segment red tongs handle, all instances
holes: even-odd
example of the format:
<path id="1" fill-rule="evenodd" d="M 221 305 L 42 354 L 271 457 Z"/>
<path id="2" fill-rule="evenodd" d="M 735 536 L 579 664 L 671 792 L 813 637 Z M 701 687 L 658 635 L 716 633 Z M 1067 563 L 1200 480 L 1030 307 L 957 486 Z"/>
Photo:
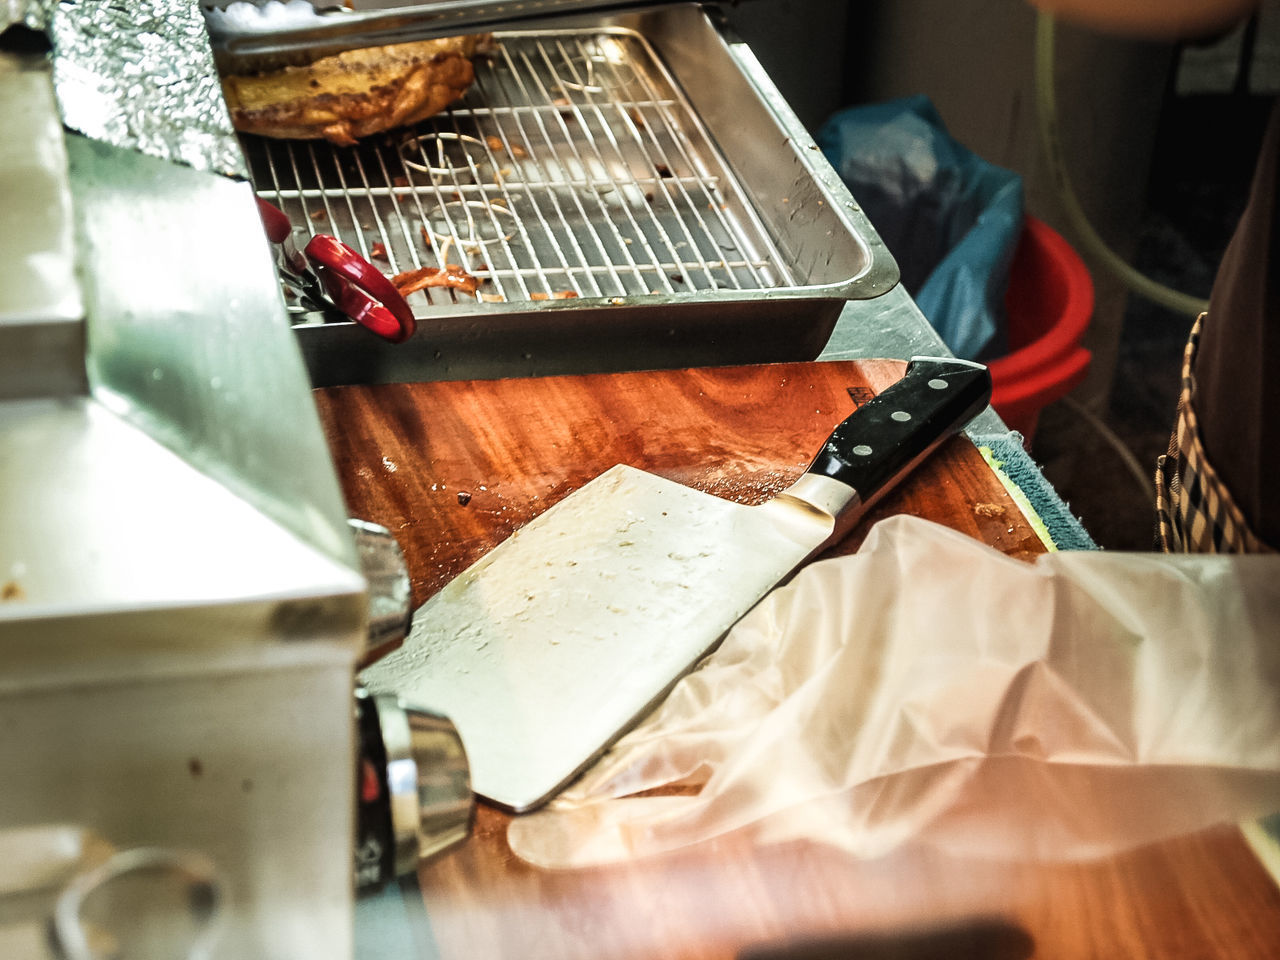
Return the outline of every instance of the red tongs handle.
<path id="1" fill-rule="evenodd" d="M 303 251 L 325 292 L 343 314 L 391 342 L 400 343 L 412 336 L 416 327 L 414 315 L 404 298 L 385 275 L 354 250 L 331 235 L 320 234 L 313 237 Z M 272 243 L 283 244 L 292 234 L 292 225 L 286 214 L 269 202 L 259 197 L 257 203 L 267 236 Z"/>
<path id="2" fill-rule="evenodd" d="M 291 235 L 292 225 L 287 216 L 279 208 L 258 196 L 257 203 L 259 212 L 269 241 L 280 245 Z"/>
<path id="3" fill-rule="evenodd" d="M 404 298 L 387 277 L 358 253 L 334 237 L 318 233 L 305 247 L 304 254 L 312 264 L 326 292 L 343 313 L 380 336 L 394 343 L 404 342 L 412 336 L 416 327 L 414 315 Z"/>

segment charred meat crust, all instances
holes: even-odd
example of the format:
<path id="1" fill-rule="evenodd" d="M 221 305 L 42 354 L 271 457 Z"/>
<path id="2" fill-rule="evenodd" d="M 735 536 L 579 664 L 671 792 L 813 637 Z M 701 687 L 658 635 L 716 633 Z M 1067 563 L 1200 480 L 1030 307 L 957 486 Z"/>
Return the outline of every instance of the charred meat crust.
<path id="1" fill-rule="evenodd" d="M 324 138 L 338 145 L 352 146 L 358 138 L 417 122 L 443 110 L 462 96 L 475 77 L 471 58 L 484 38 L 470 36 L 349 51 L 321 59 L 303 67 L 289 67 L 258 75 L 233 75 L 222 78 L 224 93 L 235 129 L 274 138 L 297 139 Z"/>

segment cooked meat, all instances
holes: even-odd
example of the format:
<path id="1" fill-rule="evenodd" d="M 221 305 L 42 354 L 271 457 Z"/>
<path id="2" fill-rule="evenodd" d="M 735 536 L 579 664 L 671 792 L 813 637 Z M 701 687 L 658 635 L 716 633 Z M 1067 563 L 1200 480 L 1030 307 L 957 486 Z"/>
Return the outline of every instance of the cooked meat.
<path id="1" fill-rule="evenodd" d="M 239 130 L 275 138 L 296 139 L 324 138 L 338 145 L 353 145 L 358 138 L 420 121 L 442 110 L 461 97 L 475 77 L 471 58 L 486 37 L 472 35 L 353 50 L 322 58 L 306 66 L 291 66 L 258 75 L 230 75 L 223 78 L 223 89 L 234 126 Z"/>
<path id="2" fill-rule="evenodd" d="M 392 282 L 403 296 L 407 296 L 414 292 L 429 287 L 449 287 L 461 290 L 467 293 L 475 293 L 480 283 L 478 278 L 466 272 L 461 266 L 454 264 L 448 264 L 443 268 L 429 266 L 403 272 L 393 277 Z"/>

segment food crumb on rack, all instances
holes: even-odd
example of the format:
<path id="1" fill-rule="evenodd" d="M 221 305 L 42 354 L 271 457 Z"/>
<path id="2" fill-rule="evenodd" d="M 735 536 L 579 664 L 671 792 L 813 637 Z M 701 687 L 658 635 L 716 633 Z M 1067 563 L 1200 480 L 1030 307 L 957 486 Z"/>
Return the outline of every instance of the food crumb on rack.
<path id="1" fill-rule="evenodd" d="M 506 298 L 500 294 L 480 293 L 479 296 L 480 300 L 484 302 L 497 303 L 506 302 Z"/>
<path id="2" fill-rule="evenodd" d="M 556 299 L 569 299 L 578 298 L 579 294 L 575 291 L 571 290 L 562 290 L 549 293 L 540 291 L 530 292 L 530 300 L 541 301 Z"/>
<path id="3" fill-rule="evenodd" d="M 381 242 L 375 242 L 372 246 L 370 256 L 374 259 L 390 262 L 385 245 Z"/>
<path id="4" fill-rule="evenodd" d="M 430 287 L 442 287 L 451 288 L 474 294 L 481 283 L 480 279 L 466 272 L 460 265 L 448 264 L 443 268 L 428 266 L 403 272 L 393 277 L 392 282 L 402 296 L 408 296 L 412 293 Z"/>
<path id="5" fill-rule="evenodd" d="M 314 210 L 308 215 L 312 221 L 319 221 L 327 219 L 327 211 L 322 208 L 320 209 Z"/>
<path id="6" fill-rule="evenodd" d="M 505 144 L 501 138 L 495 135 L 489 135 L 485 137 L 485 141 L 490 150 L 498 153 L 505 152 L 509 153 L 512 157 L 524 157 L 528 155 L 526 150 L 517 143 Z"/>
<path id="7" fill-rule="evenodd" d="M 432 235 L 426 227 L 420 227 L 420 232 L 425 246 L 429 248 L 434 246 Z"/>

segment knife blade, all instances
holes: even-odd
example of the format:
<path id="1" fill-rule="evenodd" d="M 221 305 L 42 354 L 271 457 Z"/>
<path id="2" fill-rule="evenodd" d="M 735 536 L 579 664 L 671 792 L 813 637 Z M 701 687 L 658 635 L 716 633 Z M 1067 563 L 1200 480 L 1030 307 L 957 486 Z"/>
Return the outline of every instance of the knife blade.
<path id="1" fill-rule="evenodd" d="M 553 506 L 468 568 L 417 610 L 403 646 L 361 672 L 362 682 L 373 692 L 388 693 L 451 718 L 467 750 L 475 792 L 514 813 L 533 809 L 554 795 L 652 707 L 751 607 L 809 558 L 841 538 L 885 493 L 988 404 L 991 376 L 981 364 L 948 358 L 916 357 L 901 379 L 838 424 L 800 479 L 776 497 L 755 507 L 734 503 L 625 465 L 614 466 Z"/>

